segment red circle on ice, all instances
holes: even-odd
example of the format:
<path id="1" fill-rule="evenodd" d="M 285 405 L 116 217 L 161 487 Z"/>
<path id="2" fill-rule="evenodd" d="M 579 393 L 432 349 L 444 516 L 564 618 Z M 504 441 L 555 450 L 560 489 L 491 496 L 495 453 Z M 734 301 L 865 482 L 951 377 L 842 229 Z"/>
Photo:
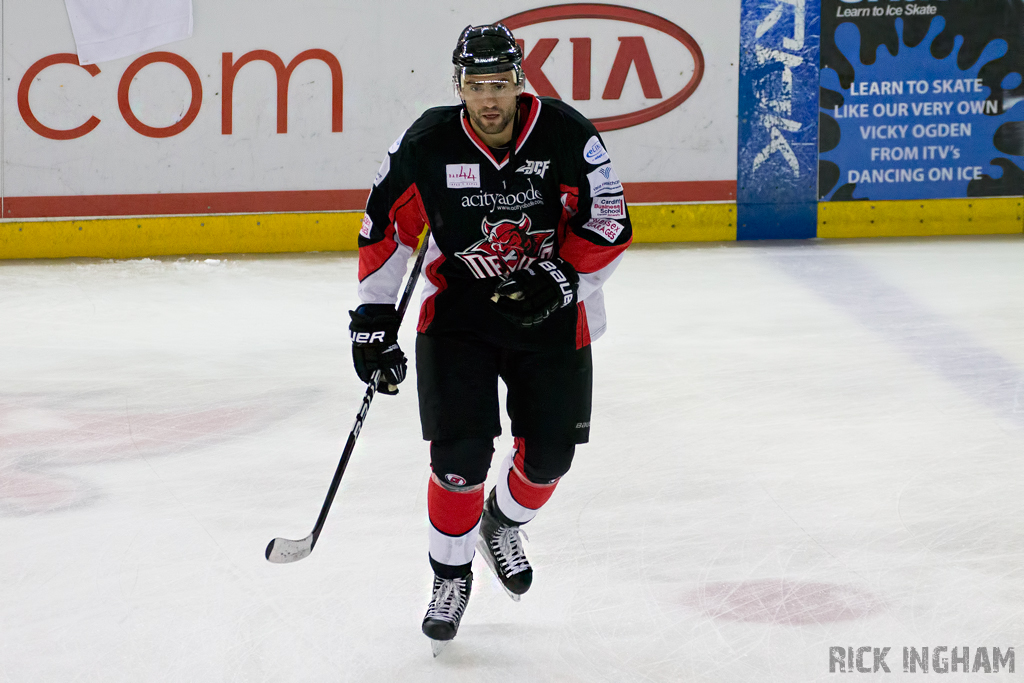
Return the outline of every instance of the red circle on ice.
<path id="1" fill-rule="evenodd" d="M 732 621 L 769 623 L 791 625 L 834 623 L 859 619 L 883 609 L 884 604 L 878 597 L 860 589 L 845 585 L 821 582 L 796 581 L 783 579 L 757 579 L 744 581 L 708 582 L 688 597 L 687 603 L 710 617 Z"/>

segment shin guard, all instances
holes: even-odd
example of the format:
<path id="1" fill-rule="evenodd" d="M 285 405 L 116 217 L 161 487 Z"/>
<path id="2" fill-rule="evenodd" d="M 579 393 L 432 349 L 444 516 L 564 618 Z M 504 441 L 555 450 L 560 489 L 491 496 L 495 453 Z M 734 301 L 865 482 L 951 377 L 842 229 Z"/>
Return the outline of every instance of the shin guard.
<path id="1" fill-rule="evenodd" d="M 430 522 L 429 537 L 429 554 L 434 563 L 455 567 L 467 565 L 472 562 L 484 501 L 484 484 L 456 489 L 442 482 L 436 475 L 432 475 L 428 487 L 428 513 Z"/>
<path id="2" fill-rule="evenodd" d="M 512 451 L 506 456 L 500 468 L 501 475 L 496 486 L 496 503 L 501 513 L 510 520 L 520 525 L 534 519 L 538 510 L 549 500 L 558 482 L 558 478 L 548 483 L 540 484 L 530 481 L 525 473 L 525 440 L 516 436 Z"/>

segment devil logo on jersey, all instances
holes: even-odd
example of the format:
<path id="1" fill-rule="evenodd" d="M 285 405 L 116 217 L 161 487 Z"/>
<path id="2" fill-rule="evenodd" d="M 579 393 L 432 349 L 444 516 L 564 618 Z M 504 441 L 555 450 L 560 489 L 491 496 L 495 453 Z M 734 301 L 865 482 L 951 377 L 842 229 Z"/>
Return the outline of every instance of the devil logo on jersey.
<path id="1" fill-rule="evenodd" d="M 493 223 L 484 217 L 481 228 L 485 237 L 468 249 L 456 254 L 468 266 L 475 276 L 480 279 L 504 275 L 526 268 L 536 260 L 550 258 L 554 248 L 554 230 L 531 230 L 532 223 L 528 215 L 522 214 L 518 221 L 502 220 Z"/>

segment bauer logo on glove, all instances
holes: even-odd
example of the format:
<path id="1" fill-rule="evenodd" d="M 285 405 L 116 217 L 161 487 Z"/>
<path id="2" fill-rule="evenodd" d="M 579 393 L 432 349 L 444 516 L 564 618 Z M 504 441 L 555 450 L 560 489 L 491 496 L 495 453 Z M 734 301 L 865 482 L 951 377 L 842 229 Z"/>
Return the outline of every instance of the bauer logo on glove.
<path id="1" fill-rule="evenodd" d="M 378 343 L 384 343 L 385 331 L 367 332 L 359 332 L 351 331 L 351 340 L 355 343 L 363 344 Z"/>
<path id="2" fill-rule="evenodd" d="M 563 273 L 556 264 L 550 261 L 541 261 L 536 264 L 547 271 L 558 284 L 563 296 L 563 302 L 562 307 L 572 304 L 575 298 L 576 293 L 573 285 Z"/>
<path id="3" fill-rule="evenodd" d="M 380 393 L 391 395 L 398 394 L 398 386 L 404 379 L 407 372 L 407 359 L 396 341 L 400 320 L 394 307 L 389 304 L 363 304 L 354 311 L 350 311 L 351 322 L 350 326 L 353 360 L 356 372 L 363 382 L 368 383 L 372 380 L 374 373 L 379 370 L 381 374 L 377 389 Z"/>
<path id="4" fill-rule="evenodd" d="M 513 322 L 523 327 L 533 326 L 542 322 L 558 309 L 571 305 L 576 301 L 579 277 L 574 268 L 561 259 L 538 261 L 528 268 L 515 272 L 505 279 L 495 288 L 492 300 L 499 313 Z"/>

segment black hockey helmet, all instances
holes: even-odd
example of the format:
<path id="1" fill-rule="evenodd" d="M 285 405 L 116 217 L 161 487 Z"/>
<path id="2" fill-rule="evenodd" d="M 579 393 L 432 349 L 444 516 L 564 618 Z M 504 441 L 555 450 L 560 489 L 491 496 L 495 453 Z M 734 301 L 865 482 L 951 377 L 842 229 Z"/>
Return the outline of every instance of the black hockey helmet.
<path id="1" fill-rule="evenodd" d="M 521 66 L 523 53 L 510 30 L 501 23 L 493 25 L 468 26 L 462 31 L 452 56 L 455 71 L 454 78 L 456 87 L 461 88 L 465 74 L 489 74 L 500 73 L 513 70 L 516 85 L 522 84 L 523 78 Z"/>

